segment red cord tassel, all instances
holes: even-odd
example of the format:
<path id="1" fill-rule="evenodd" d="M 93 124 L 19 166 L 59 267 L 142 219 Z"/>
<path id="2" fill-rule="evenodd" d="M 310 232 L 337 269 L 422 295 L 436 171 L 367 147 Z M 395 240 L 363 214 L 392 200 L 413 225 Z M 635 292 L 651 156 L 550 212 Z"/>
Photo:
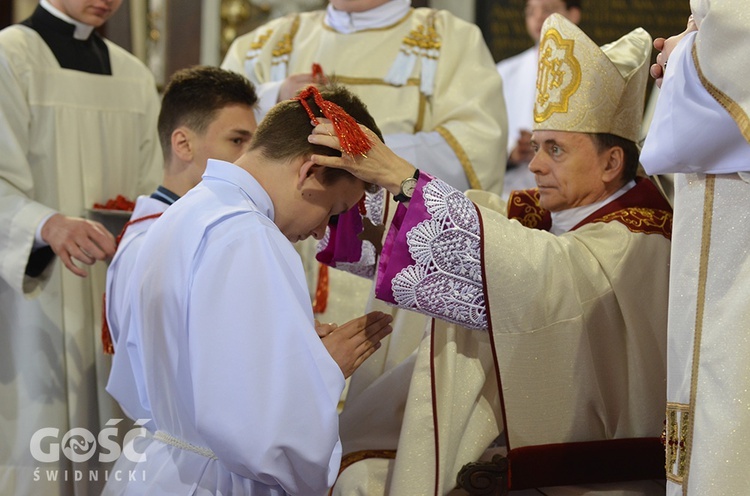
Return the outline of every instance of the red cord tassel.
<path id="1" fill-rule="evenodd" d="M 343 109 L 335 103 L 325 100 L 315 86 L 309 86 L 300 93 L 295 99 L 300 101 L 300 102 L 307 112 L 311 120 L 316 126 L 320 123 L 306 100 L 312 96 L 317 105 L 325 118 L 330 120 L 339 139 L 343 151 L 349 155 L 364 155 L 372 148 L 372 144 L 367 136 L 353 117 L 352 117 Z"/>

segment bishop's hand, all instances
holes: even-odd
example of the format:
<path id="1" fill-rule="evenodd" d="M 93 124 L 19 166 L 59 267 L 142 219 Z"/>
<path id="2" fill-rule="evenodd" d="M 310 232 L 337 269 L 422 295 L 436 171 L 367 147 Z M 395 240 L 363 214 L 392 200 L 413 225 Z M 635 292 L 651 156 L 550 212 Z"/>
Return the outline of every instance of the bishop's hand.
<path id="1" fill-rule="evenodd" d="M 363 156 L 353 156 L 343 153 L 341 157 L 336 156 L 314 155 L 310 159 L 318 165 L 346 170 L 363 181 L 386 188 L 394 196 L 399 194 L 402 181 L 406 178 L 414 175 L 416 168 L 408 162 L 397 155 L 380 140 L 375 133 L 365 127 L 360 125 L 373 147 Z M 320 124 L 316 126 L 308 139 L 310 143 L 325 146 L 341 151 L 341 144 L 330 121 L 323 119 L 319 119 Z"/>

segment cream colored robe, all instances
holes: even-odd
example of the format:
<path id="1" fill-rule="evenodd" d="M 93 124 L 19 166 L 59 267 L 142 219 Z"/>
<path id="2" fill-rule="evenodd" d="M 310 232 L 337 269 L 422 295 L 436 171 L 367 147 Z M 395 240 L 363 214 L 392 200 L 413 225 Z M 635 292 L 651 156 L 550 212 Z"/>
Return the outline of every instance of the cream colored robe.
<path id="1" fill-rule="evenodd" d="M 74 485 L 85 495 L 92 465 L 70 463 L 60 449 L 54 450 L 60 462 L 41 463 L 29 453 L 32 434 L 44 427 L 60 429 L 58 435 L 45 441 L 59 442 L 71 428 L 86 428 L 97 436 L 102 423 L 121 414 L 104 390 L 109 365 L 102 355 L 100 340 L 101 304 L 107 266 L 98 262 L 85 278 L 76 277 L 55 260 L 38 279 L 23 276 L 38 224 L 46 214 L 57 211 L 70 216 L 85 216 L 87 208 L 120 194 L 134 199 L 137 194 L 152 191 L 160 179 L 162 158 L 155 127 L 159 104 L 152 76 L 139 60 L 108 41 L 113 76 L 95 75 L 61 68 L 50 50 L 35 31 L 23 26 L 12 26 L 0 32 L 0 217 L 4 229 L 0 230 L 0 439 L 0 484 L 5 494 L 71 494 L 75 468 L 83 471 L 83 481 Z M 48 481 L 46 470 L 57 476 L 57 482 Z M 33 470 L 41 468 L 37 481 Z M 98 460 L 98 450 L 90 460 Z"/>
<path id="2" fill-rule="evenodd" d="M 349 438 L 341 431 L 345 454 L 360 450 L 397 450 L 396 460 L 389 460 L 381 453 L 344 469 L 333 491 L 337 495 L 365 494 L 414 495 L 448 494 L 456 484 L 456 475 L 464 464 L 477 460 L 500 433 L 510 448 L 565 442 L 641 437 L 658 437 L 662 428 L 666 370 L 666 324 L 670 239 L 656 232 L 645 234 L 636 221 L 632 231 L 621 222 L 594 222 L 559 236 L 522 226 L 494 210 L 480 206 L 483 279 L 488 300 L 491 333 L 466 329 L 437 319 L 427 331 L 411 368 L 395 369 L 380 379 L 380 402 L 369 412 L 359 411 L 361 428 Z M 545 494 L 594 494 L 607 490 L 607 494 L 664 494 L 664 485 L 653 480 L 629 483 L 543 489 Z M 669 216 L 654 216 L 652 227 L 670 221 Z M 495 362 L 502 382 L 502 407 L 495 372 Z M 408 390 L 399 384 L 410 377 Z"/>
<path id="3" fill-rule="evenodd" d="M 672 52 L 641 159 L 648 172 L 675 173 L 675 216 L 670 295 L 666 436 L 668 443 L 668 496 L 737 496 L 750 494 L 747 466 L 750 462 L 750 380 L 748 373 L 750 314 L 750 274 L 748 214 L 750 199 L 750 96 L 746 82 L 749 66 L 742 61 L 748 47 L 747 4 L 731 0 L 708 1 L 692 0 L 691 7 L 700 31 L 687 35 Z"/>
<path id="4" fill-rule="evenodd" d="M 311 72 L 313 62 L 320 64 L 325 74 L 344 84 L 364 101 L 392 149 L 416 166 L 441 178 L 461 190 L 472 188 L 501 192 L 505 163 L 506 121 L 500 80 L 479 28 L 446 12 L 417 7 L 393 26 L 347 34 L 339 33 L 324 25 L 325 11 L 309 12 L 277 19 L 236 40 L 229 49 L 221 67 L 245 74 L 264 94 L 264 88 L 277 84 L 288 75 Z M 397 62 L 406 38 L 433 25 L 440 43 L 431 97 L 419 88 L 424 78 L 424 66 L 418 59 L 402 85 L 386 82 L 389 72 Z M 342 323 L 363 314 L 367 305 L 372 285 L 370 281 L 336 270 L 331 270 L 328 310 L 315 316 L 323 321 Z M 410 321 L 406 328 L 422 328 L 425 318 L 398 312 L 393 332 L 375 359 L 356 375 L 378 376 L 392 364 L 397 364 L 418 346 L 419 333 L 401 336 L 402 320 Z M 312 294 L 316 286 L 318 267 L 314 260 L 315 247 L 309 243 L 301 248 Z M 355 377 L 349 394 L 360 388 Z"/>

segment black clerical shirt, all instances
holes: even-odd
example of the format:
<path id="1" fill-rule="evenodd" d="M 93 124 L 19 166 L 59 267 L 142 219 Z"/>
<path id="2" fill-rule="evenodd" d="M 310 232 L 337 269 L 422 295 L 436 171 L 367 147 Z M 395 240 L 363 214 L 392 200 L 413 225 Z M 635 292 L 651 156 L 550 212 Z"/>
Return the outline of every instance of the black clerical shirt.
<path id="1" fill-rule="evenodd" d="M 104 41 L 94 30 L 86 40 L 79 40 L 74 38 L 75 26 L 58 18 L 39 5 L 28 19 L 24 20 L 22 24 L 35 30 L 50 48 L 61 67 L 74 70 L 96 74 L 108 75 L 112 74 L 108 50 Z"/>

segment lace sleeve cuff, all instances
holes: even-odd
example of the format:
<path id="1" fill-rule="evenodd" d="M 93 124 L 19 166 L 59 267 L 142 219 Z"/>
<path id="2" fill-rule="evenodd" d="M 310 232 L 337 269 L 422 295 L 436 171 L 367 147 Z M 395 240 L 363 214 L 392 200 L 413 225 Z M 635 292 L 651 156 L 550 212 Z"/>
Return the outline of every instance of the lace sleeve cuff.
<path id="1" fill-rule="evenodd" d="M 478 215 L 474 204 L 462 193 L 442 181 L 421 172 L 417 186 L 408 208 L 399 206 L 387 235 L 380 261 L 375 295 L 381 300 L 471 328 L 486 329 L 487 323 L 481 266 L 481 244 Z"/>

